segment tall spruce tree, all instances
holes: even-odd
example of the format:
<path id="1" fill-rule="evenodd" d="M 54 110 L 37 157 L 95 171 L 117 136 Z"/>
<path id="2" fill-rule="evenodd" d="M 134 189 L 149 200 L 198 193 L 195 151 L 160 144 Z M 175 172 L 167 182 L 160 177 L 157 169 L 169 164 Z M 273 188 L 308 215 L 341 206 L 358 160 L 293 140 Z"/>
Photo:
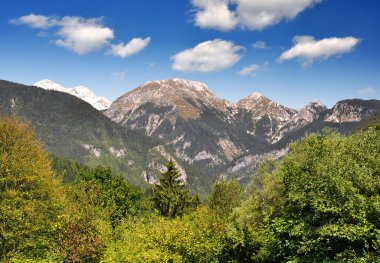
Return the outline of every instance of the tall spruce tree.
<path id="1" fill-rule="evenodd" d="M 170 218 L 174 218 L 178 216 L 182 216 L 186 210 L 196 205 L 199 201 L 198 196 L 192 197 L 190 194 L 189 190 L 185 189 L 184 183 L 180 180 L 181 174 L 175 166 L 175 162 L 171 161 L 166 164 L 167 171 L 161 174 L 161 177 L 158 179 L 158 183 L 154 187 L 154 195 L 153 200 L 156 208 L 162 216 Z"/>

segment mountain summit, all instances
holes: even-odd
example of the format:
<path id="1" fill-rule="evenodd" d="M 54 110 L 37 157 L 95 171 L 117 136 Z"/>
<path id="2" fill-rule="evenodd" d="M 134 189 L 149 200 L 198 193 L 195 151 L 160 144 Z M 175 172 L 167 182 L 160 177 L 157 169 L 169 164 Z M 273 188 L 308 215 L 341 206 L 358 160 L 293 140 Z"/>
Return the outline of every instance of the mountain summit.
<path id="1" fill-rule="evenodd" d="M 206 84 L 200 82 L 180 79 L 169 79 L 147 82 L 118 98 L 104 113 L 114 121 L 124 126 L 165 141 L 179 159 L 187 166 L 192 167 L 187 179 L 194 184 L 202 184 L 194 181 L 200 178 L 202 172 L 212 176 L 220 175 L 226 171 L 239 171 L 244 167 L 251 165 L 255 166 L 260 159 L 269 154 L 283 154 L 289 142 L 302 137 L 305 133 L 321 131 L 325 127 L 331 127 L 343 133 L 349 133 L 354 130 L 360 120 L 367 117 L 380 108 L 380 102 L 350 100 L 337 103 L 333 109 L 328 109 L 320 100 L 314 100 L 300 110 L 288 108 L 256 92 L 241 100 L 237 104 L 219 98 L 213 94 Z"/>
<path id="2" fill-rule="evenodd" d="M 52 81 L 48 79 L 44 79 L 37 82 L 32 85 L 38 87 L 48 90 L 53 90 L 70 94 L 79 98 L 85 101 L 90 104 L 95 108 L 98 110 L 103 110 L 107 109 L 111 105 L 111 101 L 103 97 L 99 97 L 94 94 L 90 89 L 84 86 L 79 86 L 72 88 L 66 88 L 59 84 Z"/>

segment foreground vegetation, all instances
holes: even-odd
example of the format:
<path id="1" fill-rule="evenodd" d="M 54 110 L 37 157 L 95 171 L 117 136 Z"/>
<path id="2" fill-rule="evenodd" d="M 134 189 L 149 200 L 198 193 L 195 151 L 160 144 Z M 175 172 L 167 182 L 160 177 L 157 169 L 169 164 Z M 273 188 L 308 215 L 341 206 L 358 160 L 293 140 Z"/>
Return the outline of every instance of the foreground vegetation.
<path id="1" fill-rule="evenodd" d="M 144 192 L 140 189 L 125 182 L 123 178 L 112 174 L 110 170 L 102 167 L 90 168 L 70 161 L 48 156 L 28 125 L 22 123 L 16 118 L 2 118 L 0 125 L 0 262 L 380 262 L 380 131 L 374 128 L 343 137 L 333 132 L 309 135 L 300 141 L 291 145 L 289 153 L 280 161 L 268 160 L 252 177 L 251 183 L 243 190 L 237 181 L 216 181 L 210 195 L 203 203 L 178 181 L 179 174 L 173 163 L 167 164 L 167 171 L 159 177 L 160 184 Z M 63 177 L 70 178 L 70 183 L 62 183 Z"/>

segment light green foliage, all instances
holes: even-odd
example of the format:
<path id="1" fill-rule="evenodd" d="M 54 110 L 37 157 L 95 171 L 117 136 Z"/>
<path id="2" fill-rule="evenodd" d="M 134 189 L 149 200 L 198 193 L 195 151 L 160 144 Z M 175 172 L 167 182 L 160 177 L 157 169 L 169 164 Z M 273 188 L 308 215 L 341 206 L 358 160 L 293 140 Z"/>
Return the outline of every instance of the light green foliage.
<path id="1" fill-rule="evenodd" d="M 228 181 L 222 180 L 218 180 L 212 187 L 212 191 L 210 195 L 209 204 L 210 202 L 210 207 L 219 212 L 223 216 L 227 216 L 231 213 L 232 209 L 236 207 L 240 204 L 242 197 L 242 188 L 239 183 L 235 180 Z"/>
<path id="2" fill-rule="evenodd" d="M 154 186 L 153 195 L 153 200 L 156 208 L 162 216 L 169 218 L 174 218 L 178 216 L 182 216 L 189 208 L 196 206 L 199 201 L 197 196 L 194 197 L 190 196 L 190 191 L 186 189 L 184 183 L 180 181 L 180 174 L 173 161 L 171 161 L 166 164 L 167 171 L 161 174 L 161 178 L 158 178 L 158 183 Z"/>
<path id="3" fill-rule="evenodd" d="M 0 119 L 0 261 L 6 261 L 12 258 L 45 258 L 50 252 L 55 243 L 57 234 L 56 227 L 59 215 L 63 205 L 63 191 L 57 179 L 53 177 L 53 173 L 50 167 L 49 159 L 42 146 L 39 142 L 35 140 L 35 136 L 28 125 L 21 123 L 17 118 L 12 117 Z"/>
<path id="4" fill-rule="evenodd" d="M 105 257 L 104 262 L 220 262 L 226 243 L 225 239 L 227 228 L 227 222 L 221 218 L 206 206 L 200 206 L 194 212 L 184 216 L 182 218 L 168 219 L 161 217 L 154 217 L 143 220 L 129 220 L 125 222 L 119 227 L 116 241 L 108 250 Z"/>

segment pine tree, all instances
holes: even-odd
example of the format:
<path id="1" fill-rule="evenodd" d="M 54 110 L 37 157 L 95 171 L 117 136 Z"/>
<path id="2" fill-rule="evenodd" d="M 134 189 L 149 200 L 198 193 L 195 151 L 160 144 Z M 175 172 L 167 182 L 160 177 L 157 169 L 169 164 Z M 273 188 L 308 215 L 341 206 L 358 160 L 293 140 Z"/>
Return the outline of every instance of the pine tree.
<path id="1" fill-rule="evenodd" d="M 157 180 L 159 181 L 154 187 L 154 196 L 153 200 L 156 208 L 162 216 L 170 218 L 174 218 L 178 216 L 182 216 L 188 208 L 196 205 L 199 201 L 198 196 L 192 197 L 190 195 L 190 191 L 186 189 L 184 183 L 179 179 L 181 176 L 173 161 L 171 161 L 166 164 L 167 171 L 161 174 L 162 176 Z"/>

